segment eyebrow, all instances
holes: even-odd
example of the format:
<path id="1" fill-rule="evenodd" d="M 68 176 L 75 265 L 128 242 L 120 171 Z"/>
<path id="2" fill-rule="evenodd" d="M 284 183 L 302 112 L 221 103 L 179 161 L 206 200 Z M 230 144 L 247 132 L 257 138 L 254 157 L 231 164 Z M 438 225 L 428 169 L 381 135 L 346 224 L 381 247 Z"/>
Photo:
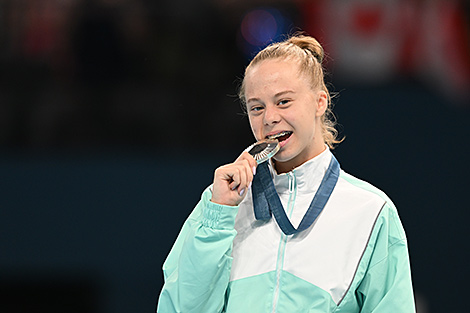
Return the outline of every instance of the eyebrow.
<path id="1" fill-rule="evenodd" d="M 295 94 L 295 92 L 291 90 L 285 90 L 280 92 L 279 92 L 274 95 L 274 98 L 277 98 L 286 94 L 293 93 L 291 94 Z M 254 97 L 247 100 L 246 103 L 253 102 L 261 102 L 259 98 Z"/>
<path id="2" fill-rule="evenodd" d="M 283 95 L 291 93 L 295 93 L 294 91 L 290 90 L 287 90 L 279 92 L 274 95 L 275 98 L 279 97 Z"/>

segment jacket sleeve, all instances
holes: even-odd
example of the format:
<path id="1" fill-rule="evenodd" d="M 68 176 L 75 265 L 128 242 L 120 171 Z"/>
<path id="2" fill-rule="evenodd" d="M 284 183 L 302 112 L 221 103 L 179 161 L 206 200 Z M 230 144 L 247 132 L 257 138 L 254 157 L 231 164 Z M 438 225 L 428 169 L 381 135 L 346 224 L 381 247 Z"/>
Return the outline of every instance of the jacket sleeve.
<path id="1" fill-rule="evenodd" d="M 163 265 L 164 283 L 158 302 L 157 313 L 165 313 L 180 312 L 189 313 L 193 312 L 218 313 L 222 311 L 224 306 L 225 293 L 229 282 L 232 260 L 231 253 L 233 240 L 236 234 L 234 227 L 238 207 L 224 206 L 210 202 L 211 192 L 208 187 L 203 194 L 199 203 L 184 224 L 176 241 Z"/>
<path id="2" fill-rule="evenodd" d="M 368 267 L 363 280 L 357 290 L 357 296 L 362 305 L 361 313 L 415 313 L 415 305 L 412 285 L 407 243 L 405 233 L 395 208 L 392 204 L 386 204 L 382 211 L 375 227 L 379 227 L 378 235 L 374 243 L 375 245 Z"/>

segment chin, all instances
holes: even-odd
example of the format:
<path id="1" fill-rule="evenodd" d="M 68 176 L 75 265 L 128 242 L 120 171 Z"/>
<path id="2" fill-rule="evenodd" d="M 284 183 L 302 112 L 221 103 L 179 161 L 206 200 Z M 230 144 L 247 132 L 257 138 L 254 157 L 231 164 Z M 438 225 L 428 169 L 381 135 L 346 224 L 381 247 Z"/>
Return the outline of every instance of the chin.
<path id="1" fill-rule="evenodd" d="M 281 151 L 277 153 L 273 158 L 276 162 L 281 163 L 287 162 L 293 159 L 296 156 L 291 156 L 284 152 L 285 151 Z"/>

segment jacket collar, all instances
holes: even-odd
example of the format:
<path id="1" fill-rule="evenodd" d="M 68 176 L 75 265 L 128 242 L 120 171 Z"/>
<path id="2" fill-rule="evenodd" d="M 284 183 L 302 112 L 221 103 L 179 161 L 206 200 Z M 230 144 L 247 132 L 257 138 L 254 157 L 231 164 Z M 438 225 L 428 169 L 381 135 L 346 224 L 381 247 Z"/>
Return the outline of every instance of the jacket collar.
<path id="1" fill-rule="evenodd" d="M 290 186 L 292 186 L 296 185 L 297 193 L 309 193 L 316 192 L 331 161 L 332 154 L 329 148 L 325 145 L 326 149 L 321 153 L 298 167 L 287 173 L 277 174 L 274 168 L 271 160 L 269 164 L 269 168 L 273 177 L 273 180 L 276 190 L 279 194 L 284 193 L 289 193 Z M 292 180 L 294 180 L 294 185 L 293 184 Z"/>

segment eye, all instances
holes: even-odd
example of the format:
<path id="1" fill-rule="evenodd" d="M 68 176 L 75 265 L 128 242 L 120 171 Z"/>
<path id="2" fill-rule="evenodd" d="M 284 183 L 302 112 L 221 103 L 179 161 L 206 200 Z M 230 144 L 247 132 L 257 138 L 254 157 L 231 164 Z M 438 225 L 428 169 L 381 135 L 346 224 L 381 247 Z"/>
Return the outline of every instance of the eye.
<path id="1" fill-rule="evenodd" d="M 256 113 L 260 112 L 263 108 L 263 106 L 254 106 L 250 108 L 250 111 L 254 113 Z"/>
<path id="2" fill-rule="evenodd" d="M 285 105 L 289 104 L 291 101 L 292 100 L 286 99 L 282 99 L 284 100 L 280 100 L 278 103 L 278 105 L 284 106 Z"/>

